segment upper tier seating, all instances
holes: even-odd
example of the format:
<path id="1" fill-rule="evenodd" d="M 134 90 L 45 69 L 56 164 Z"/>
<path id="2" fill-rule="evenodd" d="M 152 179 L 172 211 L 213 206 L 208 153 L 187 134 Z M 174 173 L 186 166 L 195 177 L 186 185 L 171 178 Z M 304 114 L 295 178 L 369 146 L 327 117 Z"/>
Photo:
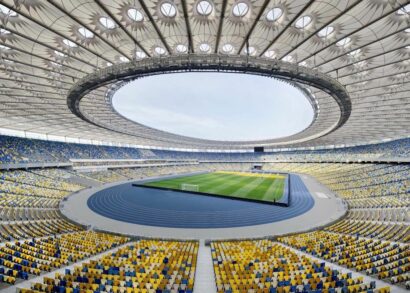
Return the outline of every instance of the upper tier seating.
<path id="1" fill-rule="evenodd" d="M 83 173 L 79 173 L 79 175 L 102 183 L 121 181 L 127 180 L 128 178 L 114 171 L 108 170 L 104 171 L 91 172 Z"/>
<path id="2" fill-rule="evenodd" d="M 7 163 L 48 162 L 65 162 L 71 159 L 139 159 L 141 158 L 139 150 L 134 148 L 126 148 L 106 146 L 100 146 L 83 144 L 67 143 L 29 139 L 5 136 L 0 136 L 0 163 Z"/>
<path id="3" fill-rule="evenodd" d="M 84 187 L 75 184 L 64 181 L 63 172 L 58 169 L 32 169 L 26 171 L 18 170 L 4 171 L 0 172 L 0 180 L 7 181 L 24 184 L 44 188 L 72 192 L 80 189 Z"/>
<path id="4" fill-rule="evenodd" d="M 150 159 L 157 158 L 173 160 L 191 160 L 214 161 L 251 161 L 257 159 L 262 161 L 273 160 L 316 161 L 349 160 L 366 159 L 374 159 L 386 157 L 408 157 L 410 153 L 410 139 L 405 139 L 372 145 L 346 148 L 321 150 L 307 150 L 276 152 L 259 154 L 249 153 L 219 153 L 197 152 L 185 152 L 158 150 L 147 150 L 132 148 L 68 143 L 20 138 L 0 135 L 0 163 L 55 162 L 66 162 L 70 159 L 139 159 L 143 158 Z"/>

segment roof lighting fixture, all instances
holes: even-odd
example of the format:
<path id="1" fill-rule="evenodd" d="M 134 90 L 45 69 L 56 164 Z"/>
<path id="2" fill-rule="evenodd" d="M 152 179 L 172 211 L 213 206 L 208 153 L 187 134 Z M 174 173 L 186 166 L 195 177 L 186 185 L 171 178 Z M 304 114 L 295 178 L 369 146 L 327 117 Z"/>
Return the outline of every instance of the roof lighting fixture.
<path id="1" fill-rule="evenodd" d="M 108 29 L 114 29 L 116 26 L 115 22 L 110 18 L 103 16 L 99 18 L 99 21 L 101 25 Z"/>
<path id="2" fill-rule="evenodd" d="M 283 10 L 280 8 L 276 7 L 268 11 L 268 13 L 266 15 L 266 19 L 270 22 L 274 22 L 278 20 L 283 14 Z"/>
<path id="3" fill-rule="evenodd" d="M 135 55 L 137 59 L 142 59 L 146 57 L 146 53 L 142 51 L 136 51 Z"/>
<path id="4" fill-rule="evenodd" d="M 304 16 L 300 18 L 296 21 L 295 26 L 296 28 L 300 29 L 304 29 L 312 22 L 312 18 L 309 16 Z"/>
<path id="5" fill-rule="evenodd" d="M 166 52 L 164 48 L 160 47 L 156 47 L 154 50 L 156 54 L 160 55 L 164 55 Z"/>
<path id="6" fill-rule="evenodd" d="M 406 6 L 399 8 L 401 9 L 398 9 L 396 13 L 399 15 L 409 15 L 410 13 L 410 4 L 409 4 L 405 5 Z"/>
<path id="7" fill-rule="evenodd" d="M 83 27 L 80 27 L 78 30 L 78 31 L 84 38 L 89 39 L 93 38 L 94 36 L 94 34 L 89 30 Z"/>
<path id="8" fill-rule="evenodd" d="M 248 55 L 252 55 L 256 53 L 256 48 L 251 46 L 252 47 L 246 48 L 245 49 L 245 53 L 250 54 Z"/>
<path id="9" fill-rule="evenodd" d="M 166 17 L 171 18 L 175 17 L 177 13 L 177 10 L 174 4 L 170 2 L 165 2 L 161 4 L 160 9 L 161 13 Z"/>
<path id="10" fill-rule="evenodd" d="M 179 53 L 186 53 L 187 51 L 187 46 L 184 45 L 184 44 L 180 44 L 176 46 L 176 51 Z"/>
<path id="11" fill-rule="evenodd" d="M 67 56 L 63 53 L 56 50 L 54 50 L 55 55 L 59 57 L 65 57 Z"/>
<path id="12" fill-rule="evenodd" d="M 355 58 L 359 57 L 361 53 L 361 49 L 359 49 L 361 48 L 357 49 L 348 53 L 349 56 Z"/>
<path id="13" fill-rule="evenodd" d="M 138 22 L 140 22 L 144 20 L 144 16 L 143 15 L 140 11 L 135 8 L 129 8 L 127 12 L 128 17 L 133 21 Z"/>
<path id="14" fill-rule="evenodd" d="M 331 35 L 334 31 L 334 27 L 330 26 L 328 26 L 322 29 L 318 32 L 318 36 L 322 38 L 326 38 Z"/>
<path id="15" fill-rule="evenodd" d="M 17 12 L 14 11 L 1 4 L 0 5 L 0 11 L 1 13 L 11 17 L 15 17 L 18 16 Z"/>
<path id="16" fill-rule="evenodd" d="M 237 17 L 244 17 L 249 11 L 249 5 L 247 3 L 243 2 L 238 2 L 233 6 L 232 11 L 233 15 Z"/>
<path id="17" fill-rule="evenodd" d="M 231 44 L 227 43 L 229 44 L 224 44 L 222 47 L 223 52 L 227 53 L 231 53 L 234 49 L 234 48 Z"/>
<path id="18" fill-rule="evenodd" d="M 204 53 L 205 53 L 209 52 L 211 48 L 209 44 L 205 43 L 201 43 L 199 47 L 199 50 Z"/>
<path id="19" fill-rule="evenodd" d="M 342 39 L 337 42 L 336 41 L 336 45 L 340 47 L 344 47 L 350 43 L 351 42 L 351 38 L 349 37 L 345 37 L 347 38 Z"/>
<path id="20" fill-rule="evenodd" d="M 294 62 L 294 59 L 292 55 L 288 55 L 286 56 L 282 59 L 282 60 L 286 62 Z"/>
<path id="21" fill-rule="evenodd" d="M 270 58 L 272 59 L 276 57 L 276 52 L 273 50 L 269 50 L 265 52 L 264 55 L 265 57 Z"/>
<path id="22" fill-rule="evenodd" d="M 196 6 L 196 10 L 200 15 L 207 16 L 211 14 L 213 10 L 213 6 L 212 5 L 209 1 L 203 0 L 202 0 L 198 2 Z"/>
<path id="23" fill-rule="evenodd" d="M 65 45 L 71 48 L 78 47 L 76 46 L 78 45 L 73 42 L 67 39 L 64 39 L 63 42 Z"/>
<path id="24" fill-rule="evenodd" d="M 11 33 L 11 32 L 5 29 L 1 28 L 0 29 L 0 34 L 2 35 L 6 35 Z"/>

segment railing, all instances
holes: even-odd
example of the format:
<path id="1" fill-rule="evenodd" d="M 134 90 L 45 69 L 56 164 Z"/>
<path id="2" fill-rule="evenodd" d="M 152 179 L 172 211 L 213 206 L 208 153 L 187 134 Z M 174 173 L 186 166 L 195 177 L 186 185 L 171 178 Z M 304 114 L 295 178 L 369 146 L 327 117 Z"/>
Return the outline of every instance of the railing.
<path id="1" fill-rule="evenodd" d="M 41 168 L 54 168 L 67 167 L 71 167 L 73 163 L 67 162 L 46 162 L 42 163 L 38 162 L 40 163 L 12 163 L 0 164 L 0 170 L 24 169 Z"/>

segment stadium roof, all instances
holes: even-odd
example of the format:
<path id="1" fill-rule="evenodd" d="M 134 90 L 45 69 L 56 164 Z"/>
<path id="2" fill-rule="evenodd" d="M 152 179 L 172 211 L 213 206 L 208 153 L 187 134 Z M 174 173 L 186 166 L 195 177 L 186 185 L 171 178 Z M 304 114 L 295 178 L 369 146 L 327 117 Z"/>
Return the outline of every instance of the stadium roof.
<path id="1" fill-rule="evenodd" d="M 403 0 L 343 0 L 339 1 L 295 0 L 217 0 L 165 0 L 159 1 L 137 0 L 119 1 L 97 0 L 91 1 L 69 0 L 1 0 L 0 5 L 0 128 L 44 134 L 50 139 L 61 137 L 79 138 L 85 141 L 100 141 L 143 146 L 192 149 L 241 149 L 259 145 L 275 148 L 284 147 L 313 147 L 335 145 L 355 145 L 409 136 L 410 122 L 409 74 L 410 62 L 410 3 Z M 272 75 L 281 78 L 280 72 L 287 67 L 297 71 L 288 81 L 303 90 L 315 108 L 315 120 L 309 128 L 293 137 L 272 141 L 240 142 L 208 141 L 179 136 L 150 128 L 125 120 L 110 106 L 112 93 L 128 79 L 114 80 L 89 89 L 84 87 L 86 80 L 100 81 L 106 73 L 132 66 L 134 77 L 142 77 L 134 72 L 157 59 L 162 71 L 169 60 L 178 60 L 179 64 L 187 64 L 198 58 L 202 60 L 243 64 L 280 64 Z M 336 86 L 343 85 L 351 103 L 351 110 L 338 103 L 332 90 L 328 91 L 295 76 L 301 72 L 307 75 L 322 75 Z M 75 107 L 71 106 L 69 95 L 80 86 L 82 98 Z M 180 70 L 189 70 L 181 65 Z"/>

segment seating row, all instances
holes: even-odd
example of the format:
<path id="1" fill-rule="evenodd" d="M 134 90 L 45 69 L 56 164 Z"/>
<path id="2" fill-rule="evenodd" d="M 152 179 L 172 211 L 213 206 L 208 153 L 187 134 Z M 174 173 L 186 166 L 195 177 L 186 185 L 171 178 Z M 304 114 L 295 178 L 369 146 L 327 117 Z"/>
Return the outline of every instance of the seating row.
<path id="1" fill-rule="evenodd" d="M 43 272 L 48 272 L 52 270 L 68 264 L 115 247 L 128 241 L 129 239 L 125 237 L 115 236 L 107 234 L 88 231 L 84 231 L 74 233 L 61 235 L 53 237 L 48 237 L 12 243 L 8 243 L 4 246 L 0 247 L 0 280 L 13 285 L 17 279 L 22 279 L 27 280 L 30 275 L 38 275 Z"/>
<path id="2" fill-rule="evenodd" d="M 375 287 L 375 282 L 365 283 L 362 277 L 353 278 L 351 273 L 343 273 L 328 266 L 323 262 L 318 262 L 307 256 L 299 254 L 284 246 L 267 239 L 261 240 L 237 241 L 221 241 L 211 243 L 212 257 L 218 293 L 255 292 L 269 293 L 274 292 L 380 292 Z"/>
<path id="3" fill-rule="evenodd" d="M 31 292 L 72 292 L 76 293 L 85 292 L 182 292 L 189 293 L 193 292 L 194 281 L 198 249 L 198 242 L 192 241 L 172 241 L 150 240 L 140 240 L 119 249 L 115 252 L 107 254 L 96 260 L 86 262 L 79 266 L 75 266 L 73 270 L 67 269 L 64 274 L 55 274 L 54 278 L 44 278 L 42 283 L 33 283 L 30 290 L 20 290 L 24 293 Z"/>
<path id="4" fill-rule="evenodd" d="M 408 265 L 410 261 L 410 246 L 408 243 L 404 244 L 394 244 L 384 241 L 372 239 L 367 239 L 360 237 L 324 231 L 317 231 L 313 232 L 298 234 L 292 236 L 280 237 L 277 239 L 281 242 L 296 248 L 302 251 L 358 271 L 363 271 L 369 275 L 374 275 L 380 278 L 395 276 L 398 282 L 400 280 L 399 276 L 405 275 L 408 270 Z"/>
<path id="5" fill-rule="evenodd" d="M 410 240 L 410 225 L 405 223 L 382 223 L 367 221 L 343 220 L 331 226 L 324 229 L 324 230 L 338 233 L 355 235 L 359 236 L 366 237 L 381 239 L 398 242 L 408 243 Z"/>
<path id="6" fill-rule="evenodd" d="M 49 220 L 24 221 L 20 221 L 7 224 L 0 224 L 0 242 L 8 241 L 38 237 L 43 237 L 49 235 L 54 235 L 64 233 L 79 231 L 83 230 L 83 228 L 65 220 L 61 218 L 57 219 Z"/>

